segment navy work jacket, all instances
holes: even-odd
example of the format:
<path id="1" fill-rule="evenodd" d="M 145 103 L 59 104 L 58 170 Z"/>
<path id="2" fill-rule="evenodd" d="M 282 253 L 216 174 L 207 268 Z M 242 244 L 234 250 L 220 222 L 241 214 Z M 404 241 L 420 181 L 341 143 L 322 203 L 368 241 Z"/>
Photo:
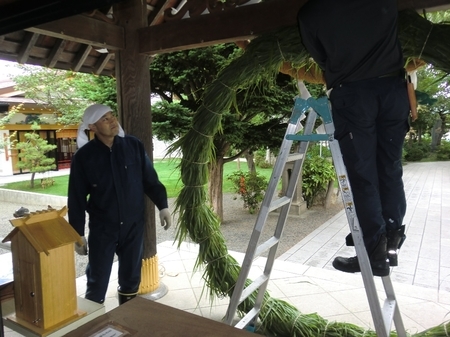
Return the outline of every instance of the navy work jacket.
<path id="1" fill-rule="evenodd" d="M 303 44 L 316 62 L 323 71 L 328 89 L 346 83 L 374 78 L 397 72 L 399 76 L 404 63 L 401 47 L 397 37 L 397 24 L 398 16 L 397 1 L 393 0 L 313 0 L 306 3 L 300 10 L 298 14 L 298 24 Z"/>
<path id="2" fill-rule="evenodd" d="M 113 232 L 120 230 L 124 230 L 136 222 L 144 222 L 144 199 L 146 194 L 160 210 L 168 207 L 167 195 L 165 187 L 159 180 L 157 174 L 146 153 L 142 142 L 133 136 L 125 135 L 125 137 L 116 136 L 112 147 L 110 148 L 95 138 L 76 151 L 72 159 L 70 172 L 68 196 L 68 212 L 69 222 L 80 236 L 84 236 L 85 230 L 86 210 L 89 215 L 90 226 L 101 225 L 105 230 Z"/>

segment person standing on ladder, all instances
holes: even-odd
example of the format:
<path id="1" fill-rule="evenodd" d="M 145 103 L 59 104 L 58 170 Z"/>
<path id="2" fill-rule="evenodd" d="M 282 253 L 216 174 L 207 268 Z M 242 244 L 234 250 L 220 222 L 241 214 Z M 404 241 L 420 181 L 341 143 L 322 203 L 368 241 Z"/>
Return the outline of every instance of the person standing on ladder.
<path id="1" fill-rule="evenodd" d="M 373 274 L 377 276 L 389 276 L 389 266 L 397 266 L 397 252 L 405 238 L 403 220 L 406 209 L 406 201 L 402 176 L 402 149 L 405 136 L 409 128 L 410 105 L 408 96 L 403 56 L 397 33 L 398 10 L 396 0 L 310 0 L 298 12 L 298 25 L 303 44 L 323 71 L 331 105 L 336 138 L 339 142 L 352 190 L 355 207 Z M 341 271 L 353 273 L 361 270 L 356 256 L 351 258 L 336 257 L 332 266 Z M 351 233 L 347 238 L 347 245 L 353 245 Z"/>

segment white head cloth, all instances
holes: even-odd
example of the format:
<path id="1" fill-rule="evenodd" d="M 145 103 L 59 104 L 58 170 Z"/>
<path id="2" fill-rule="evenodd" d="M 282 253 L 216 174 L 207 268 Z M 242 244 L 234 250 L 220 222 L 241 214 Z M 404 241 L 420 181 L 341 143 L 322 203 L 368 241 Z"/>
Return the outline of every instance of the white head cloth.
<path id="1" fill-rule="evenodd" d="M 89 140 L 85 132 L 84 131 L 89 129 L 89 124 L 93 124 L 97 122 L 100 118 L 108 112 L 113 111 L 110 107 L 100 104 L 95 104 L 88 107 L 85 111 L 83 115 L 82 122 L 78 128 L 77 139 L 77 145 L 79 149 L 86 144 Z M 119 136 L 123 138 L 125 134 L 120 124 L 119 125 Z"/>

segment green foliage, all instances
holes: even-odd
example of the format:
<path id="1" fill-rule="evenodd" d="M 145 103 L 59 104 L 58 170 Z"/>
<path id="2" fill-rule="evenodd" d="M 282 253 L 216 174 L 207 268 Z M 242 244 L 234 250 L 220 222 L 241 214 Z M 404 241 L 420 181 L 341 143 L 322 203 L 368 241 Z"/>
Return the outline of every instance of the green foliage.
<path id="1" fill-rule="evenodd" d="M 38 133 L 36 132 L 40 127 L 35 124 L 32 127 L 33 131 L 25 134 L 26 141 L 20 142 L 14 145 L 19 152 L 18 156 L 20 160 L 16 163 L 19 169 L 24 169 L 28 170 L 32 173 L 42 173 L 56 168 L 55 162 L 55 158 L 48 158 L 45 154 L 53 150 L 57 147 L 56 145 L 48 144 L 47 140 L 42 139 Z M 34 174 L 31 175 L 31 187 L 34 187 Z"/>
<path id="2" fill-rule="evenodd" d="M 178 102 L 171 102 L 163 100 L 152 105 L 152 124 L 153 132 L 158 139 L 164 141 L 172 141 L 180 137 L 188 131 L 192 120 L 193 112 Z"/>
<path id="3" fill-rule="evenodd" d="M 308 150 L 307 152 L 309 156 L 319 156 L 327 158 L 331 157 L 331 152 L 328 146 L 328 144 L 323 143 L 322 145 L 318 142 L 316 143 L 311 143 L 308 148 Z"/>
<path id="4" fill-rule="evenodd" d="M 267 162 L 266 159 L 266 149 L 263 148 L 256 151 L 255 150 L 254 157 L 254 161 L 256 166 L 260 168 L 269 168 L 273 167 L 272 163 Z"/>
<path id="5" fill-rule="evenodd" d="M 158 95 L 163 102 L 158 102 L 152 105 L 153 129 L 155 136 L 161 140 L 172 141 L 187 133 L 193 122 L 194 111 L 203 105 L 203 94 L 207 86 L 213 82 L 223 68 L 244 52 L 234 44 L 221 44 L 214 46 L 170 53 L 162 54 L 155 57 L 150 66 L 152 95 Z M 230 146 L 237 152 L 242 152 L 248 149 L 254 150 L 264 146 L 272 148 L 278 148 L 284 134 L 285 129 L 284 118 L 290 114 L 297 90 L 294 82 L 289 76 L 281 74 L 272 78 L 261 74 L 255 84 L 242 86 L 236 90 L 236 97 L 233 103 L 220 117 L 219 133 L 214 136 L 215 154 L 222 154 Z M 222 89 L 214 95 L 219 98 L 227 92 Z"/>
<path id="6" fill-rule="evenodd" d="M 443 141 L 437 149 L 436 152 L 436 159 L 438 160 L 447 161 L 445 160 L 450 160 L 450 142 L 448 141 Z"/>
<path id="7" fill-rule="evenodd" d="M 249 213 L 252 214 L 256 213 L 260 209 L 260 205 L 264 198 L 264 193 L 268 183 L 266 177 L 263 176 L 257 173 L 249 172 L 237 171 L 227 176 L 227 179 L 232 181 L 235 188 L 235 193 L 239 194 L 244 202 L 244 208 L 249 210 Z"/>
<path id="8" fill-rule="evenodd" d="M 64 125 L 78 124 L 81 121 L 82 115 L 87 106 L 94 103 L 99 103 L 109 105 L 113 110 L 117 111 L 115 78 L 110 77 L 93 75 L 89 74 L 53 69 L 42 67 L 20 66 L 24 74 L 12 78 L 16 83 L 16 89 L 25 92 L 25 97 L 33 100 L 42 107 L 54 109 L 57 113 L 57 121 Z"/>
<path id="9" fill-rule="evenodd" d="M 171 103 L 178 100 L 181 105 L 193 111 L 196 110 L 201 103 L 201 99 L 205 86 L 212 82 L 217 76 L 218 72 L 241 52 L 235 44 L 220 44 L 213 46 L 193 49 L 161 54 L 156 56 L 152 61 L 150 65 L 150 74 L 152 94 L 157 94 L 161 99 Z"/>
<path id="10" fill-rule="evenodd" d="M 303 164 L 302 173 L 302 190 L 304 199 L 307 203 L 307 208 L 311 207 L 314 203 L 315 198 L 321 193 L 327 190 L 328 184 L 331 181 L 335 179 L 335 172 L 333 164 L 327 159 L 319 156 L 308 156 Z"/>
<path id="11" fill-rule="evenodd" d="M 442 71 L 438 70 L 432 66 L 428 65 L 417 72 L 418 80 L 418 91 L 416 91 L 419 107 L 419 118 L 411 124 L 412 128 L 418 133 L 419 142 L 422 136 L 426 134 L 431 133 L 435 124 L 437 119 L 441 119 L 442 125 L 441 135 L 445 134 L 450 128 L 450 121 L 447 116 L 449 115 L 450 109 L 450 102 L 448 98 L 450 94 L 450 86 L 449 75 Z"/>
<path id="12" fill-rule="evenodd" d="M 103 104 L 108 106 L 114 111 L 118 112 L 117 101 L 117 95 L 116 80 L 114 77 L 104 76 L 90 75 L 84 74 L 81 76 L 77 72 L 77 76 L 72 79 L 72 81 L 75 91 L 80 97 L 81 99 L 86 100 L 93 103 Z"/>
<path id="13" fill-rule="evenodd" d="M 409 143 L 409 142 L 405 144 L 404 149 L 405 153 L 403 158 L 407 161 L 419 161 L 426 157 L 428 155 L 429 151 L 429 145 L 425 144 L 428 142 L 413 142 Z"/>
<path id="14" fill-rule="evenodd" d="M 5 125 L 10 123 L 11 118 L 15 115 L 22 106 L 24 104 L 18 104 L 20 105 L 16 105 L 11 108 L 4 117 L 0 118 L 0 129 L 4 127 Z M 0 142 L 0 144 L 3 144 L 1 141 Z"/>

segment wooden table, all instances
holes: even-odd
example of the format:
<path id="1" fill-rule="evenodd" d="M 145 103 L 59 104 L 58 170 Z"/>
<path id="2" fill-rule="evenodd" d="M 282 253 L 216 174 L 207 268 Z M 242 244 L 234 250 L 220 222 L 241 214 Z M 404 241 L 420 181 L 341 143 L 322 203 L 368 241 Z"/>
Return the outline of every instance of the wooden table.
<path id="1" fill-rule="evenodd" d="M 12 257 L 11 253 L 0 254 L 0 337 L 4 337 L 4 329 L 3 320 L 2 307 L 1 302 L 14 297 L 13 269 L 12 262 Z"/>
<path id="2" fill-rule="evenodd" d="M 247 331 L 238 329 L 221 322 L 215 321 L 143 298 L 137 297 L 114 309 L 65 335 L 66 337 L 95 336 L 121 336 L 146 337 L 150 336 L 155 337 L 197 337 L 201 336 L 216 337 L 246 337 L 255 336 L 255 334 Z"/>

